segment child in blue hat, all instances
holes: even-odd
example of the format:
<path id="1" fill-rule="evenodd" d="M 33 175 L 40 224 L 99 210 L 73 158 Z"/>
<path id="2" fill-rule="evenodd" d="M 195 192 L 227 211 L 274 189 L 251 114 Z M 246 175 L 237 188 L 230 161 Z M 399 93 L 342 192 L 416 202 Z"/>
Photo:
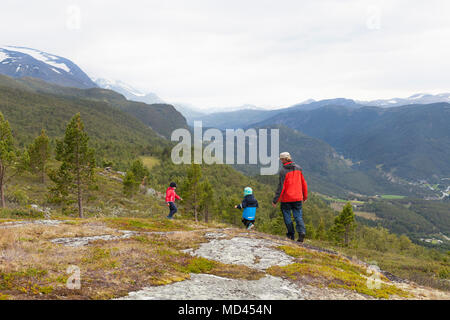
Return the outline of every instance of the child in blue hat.
<path id="1" fill-rule="evenodd" d="M 254 196 L 252 190 L 249 186 L 244 189 L 244 198 L 241 204 L 235 206 L 235 208 L 239 209 L 243 209 L 242 217 L 242 221 L 248 230 L 252 229 L 254 227 L 256 212 L 257 207 L 258 209 L 258 202 Z"/>

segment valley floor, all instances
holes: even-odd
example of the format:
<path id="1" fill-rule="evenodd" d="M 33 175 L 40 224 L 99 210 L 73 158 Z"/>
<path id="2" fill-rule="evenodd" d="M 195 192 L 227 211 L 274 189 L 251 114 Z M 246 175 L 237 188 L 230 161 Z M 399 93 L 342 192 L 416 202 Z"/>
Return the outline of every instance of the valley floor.
<path id="1" fill-rule="evenodd" d="M 300 245 L 280 237 L 214 224 L 197 224 L 191 221 L 178 219 L 173 220 L 125 218 L 97 218 L 93 219 L 29 220 L 0 220 L 0 299 L 223 299 L 227 300 L 246 299 L 287 299 L 291 300 L 314 299 L 450 299 L 450 293 L 416 285 L 411 282 L 394 279 L 390 280 L 383 273 L 360 261 L 323 249 L 314 247 L 308 244 Z M 76 284 L 74 270 L 79 270 L 81 286 L 70 289 L 70 285 Z"/>

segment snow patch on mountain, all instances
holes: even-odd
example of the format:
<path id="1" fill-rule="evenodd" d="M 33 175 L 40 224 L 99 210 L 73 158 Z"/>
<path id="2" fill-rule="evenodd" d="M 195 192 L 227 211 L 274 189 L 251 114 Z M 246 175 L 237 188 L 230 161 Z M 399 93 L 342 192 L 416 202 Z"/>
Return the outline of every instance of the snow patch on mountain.
<path id="1" fill-rule="evenodd" d="M 25 47 L 8 45 L 0 45 L 0 74 L 19 79 L 19 78 L 30 77 L 63 86 L 80 88 L 81 89 L 98 87 L 78 66 L 68 59 L 39 50 Z"/>
<path id="2" fill-rule="evenodd" d="M 383 107 L 394 107 L 412 104 L 427 104 L 445 102 L 450 102 L 450 93 L 432 94 L 422 93 L 418 93 L 405 98 L 401 98 L 381 99 L 369 101 L 355 101 L 362 105 L 370 106 Z"/>
<path id="3" fill-rule="evenodd" d="M 408 98 L 414 100 L 423 98 L 425 95 L 426 94 L 416 94 L 411 96 Z"/>
<path id="4" fill-rule="evenodd" d="M 4 51 L 0 48 L 0 62 L 2 62 L 10 57 L 9 56 L 9 55 Z"/>
<path id="5" fill-rule="evenodd" d="M 56 68 L 61 69 L 69 73 L 71 72 L 71 70 L 65 63 L 59 62 L 57 61 L 61 59 L 62 58 L 57 56 L 50 54 L 34 49 L 22 47 L 10 46 L 4 46 L 3 48 L 10 51 L 14 51 L 23 53 L 28 55 L 39 61 L 43 62 Z"/>

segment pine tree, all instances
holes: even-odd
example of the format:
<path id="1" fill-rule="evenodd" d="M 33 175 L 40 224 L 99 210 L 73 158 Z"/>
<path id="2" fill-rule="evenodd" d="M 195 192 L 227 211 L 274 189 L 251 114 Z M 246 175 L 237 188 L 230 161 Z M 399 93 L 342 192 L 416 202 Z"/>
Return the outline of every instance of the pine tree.
<path id="1" fill-rule="evenodd" d="M 216 204 L 217 204 L 216 211 L 221 221 L 235 225 L 239 223 L 240 219 L 239 219 L 242 215 L 242 211 L 234 208 L 234 206 L 242 200 L 236 197 L 232 197 L 220 196 Z"/>
<path id="2" fill-rule="evenodd" d="M 320 217 L 319 225 L 318 226 L 316 232 L 316 239 L 321 240 L 325 240 L 326 238 L 326 230 L 324 221 L 322 217 Z"/>
<path id="3" fill-rule="evenodd" d="M 134 173 L 131 170 L 127 171 L 127 172 L 123 181 L 123 191 L 124 195 L 131 198 L 133 195 L 137 193 L 139 185 L 140 184 L 136 181 Z"/>
<path id="4" fill-rule="evenodd" d="M 200 181 L 202 174 L 200 165 L 192 163 L 190 167 L 187 171 L 187 176 L 183 184 L 183 198 L 188 207 L 190 207 L 193 211 L 196 223 L 198 220 L 198 214 L 201 197 L 201 186 Z"/>
<path id="5" fill-rule="evenodd" d="M 316 237 L 316 229 L 315 229 L 313 224 L 311 223 L 306 223 L 305 226 L 306 230 L 307 238 L 315 239 Z"/>
<path id="6" fill-rule="evenodd" d="M 210 210 L 211 210 L 213 202 L 214 192 L 212 187 L 208 179 L 206 179 L 201 185 L 201 194 L 200 209 L 203 211 L 204 217 L 205 222 L 208 223 L 209 221 Z"/>
<path id="7" fill-rule="evenodd" d="M 94 151 L 88 147 L 89 138 L 87 134 L 84 130 L 84 126 L 79 113 L 74 116 L 66 127 L 65 136 L 63 140 L 57 142 L 57 160 L 60 160 L 62 163 L 58 171 L 50 176 L 56 186 L 51 190 L 65 201 L 69 195 L 76 195 L 76 199 L 78 206 L 79 217 L 83 218 L 83 193 L 94 181 L 94 170 L 95 166 Z"/>
<path id="8" fill-rule="evenodd" d="M 227 204 L 225 199 L 221 194 L 215 202 L 215 210 L 217 214 L 221 221 L 225 222 L 229 220 L 227 216 L 228 211 Z"/>
<path id="9" fill-rule="evenodd" d="M 144 184 L 147 182 L 149 175 L 149 170 L 145 167 L 141 159 L 136 159 L 132 164 L 130 168 L 127 172 L 124 180 L 123 181 L 123 192 L 127 197 L 131 197 L 137 193 L 139 189 L 139 185 Z"/>
<path id="10" fill-rule="evenodd" d="M 28 151 L 30 159 L 30 169 L 33 171 L 31 172 L 40 174 L 41 178 L 41 181 L 44 185 L 45 181 L 45 177 L 46 165 L 50 157 L 50 146 L 49 139 L 44 129 L 42 129 L 40 136 L 36 137 L 32 144 L 28 147 Z"/>
<path id="11" fill-rule="evenodd" d="M 350 239 L 350 235 L 356 226 L 355 222 L 355 218 L 352 205 L 349 201 L 344 207 L 341 213 L 335 218 L 333 227 L 330 231 L 336 241 L 342 243 L 346 246 L 348 246 Z"/>
<path id="12" fill-rule="evenodd" d="M 9 123 L 0 111 L 0 191 L 1 207 L 6 208 L 5 195 L 5 186 L 12 178 L 25 169 L 29 161 L 28 154 L 26 151 L 21 154 L 14 145 L 14 141 Z"/>
<path id="13" fill-rule="evenodd" d="M 136 159 L 132 164 L 130 169 L 133 174 L 134 174 L 135 180 L 139 188 L 139 185 L 145 185 L 148 181 L 150 173 L 148 169 L 143 163 L 141 159 Z"/>
<path id="14" fill-rule="evenodd" d="M 400 251 L 405 251 L 411 248 L 413 244 L 411 240 L 405 235 L 403 234 L 398 238 L 399 242 L 399 247 Z"/>
<path id="15" fill-rule="evenodd" d="M 0 111 L 0 175 L 0 193 L 2 209 L 6 206 L 5 201 L 4 191 L 4 187 L 7 182 L 8 178 L 6 176 L 7 171 L 10 167 L 14 165 L 16 158 L 16 152 L 10 127 L 9 122 L 5 120 L 3 115 Z"/>

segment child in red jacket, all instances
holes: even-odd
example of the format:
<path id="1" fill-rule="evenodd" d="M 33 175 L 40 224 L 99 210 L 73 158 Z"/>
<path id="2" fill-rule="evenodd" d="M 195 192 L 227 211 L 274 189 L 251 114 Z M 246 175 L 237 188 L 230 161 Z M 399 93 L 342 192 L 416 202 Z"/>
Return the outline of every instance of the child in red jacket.
<path id="1" fill-rule="evenodd" d="M 173 215 L 177 212 L 177 208 L 175 205 L 175 199 L 182 200 L 182 198 L 177 195 L 175 191 L 177 187 L 176 183 L 175 182 L 171 182 L 169 187 L 167 188 L 166 192 L 166 196 L 165 200 L 170 211 L 168 216 L 166 217 L 169 219 L 173 219 Z"/>

